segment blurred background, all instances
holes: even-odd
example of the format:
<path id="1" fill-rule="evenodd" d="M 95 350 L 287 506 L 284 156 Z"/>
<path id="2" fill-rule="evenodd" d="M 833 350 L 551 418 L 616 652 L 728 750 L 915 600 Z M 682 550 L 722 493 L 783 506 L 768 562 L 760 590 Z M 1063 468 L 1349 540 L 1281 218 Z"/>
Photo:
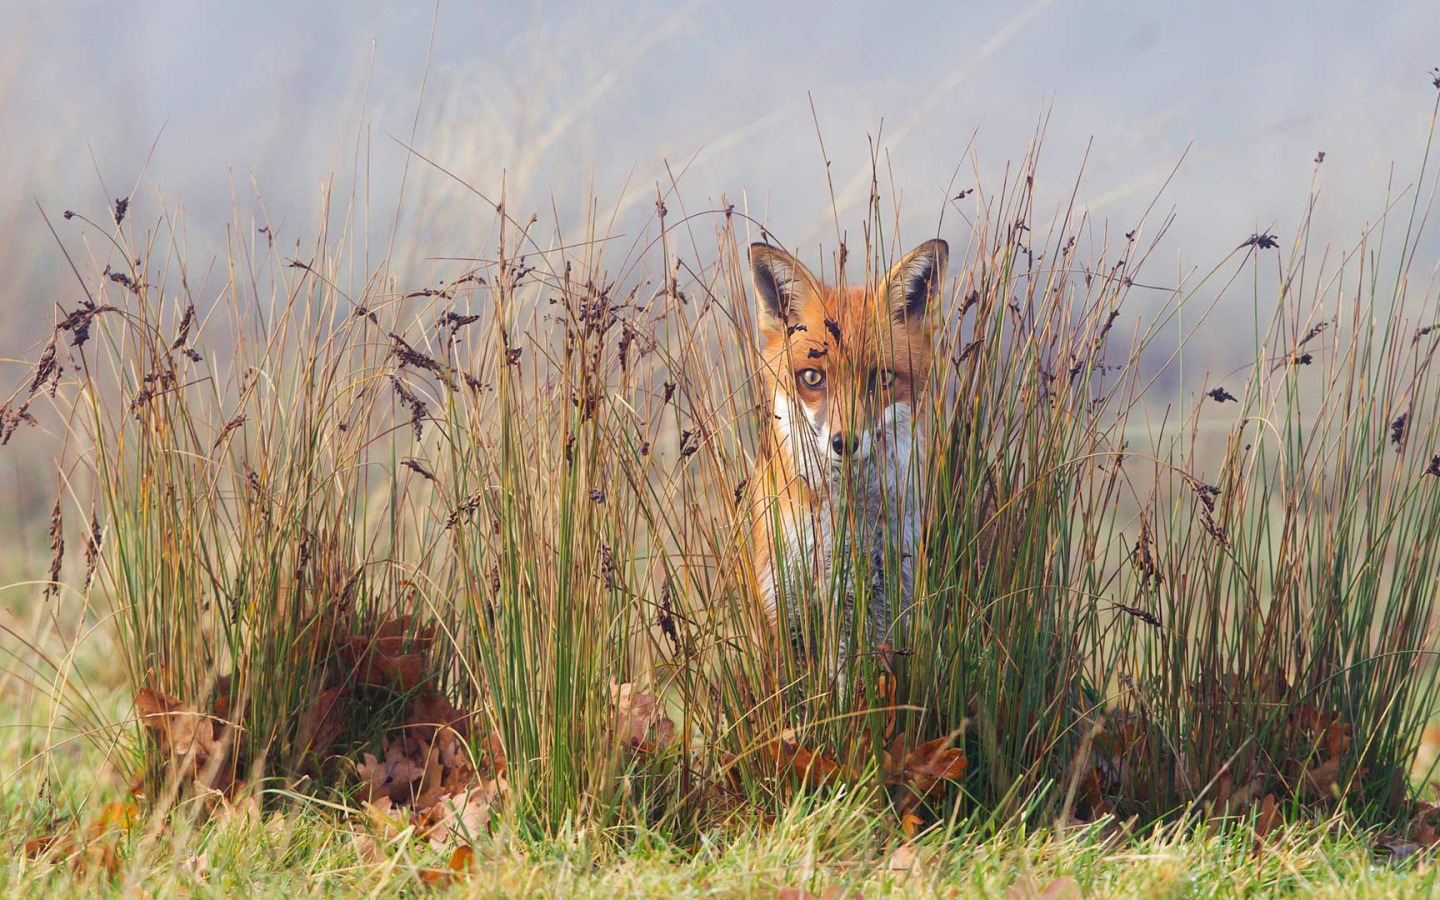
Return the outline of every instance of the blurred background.
<path id="1" fill-rule="evenodd" d="M 1097 241 L 1131 230 L 1154 202 L 1151 226 L 1173 210 L 1177 219 L 1146 268 L 1147 281 L 1164 286 L 1211 265 L 1252 233 L 1272 229 L 1287 247 L 1306 210 L 1312 177 L 1322 186 L 1314 237 L 1349 247 L 1398 190 L 1415 187 L 1435 96 L 1427 71 L 1440 62 L 1440 17 L 1431 1 L 1360 4 L 1037 0 L 1017 3 L 651 3 L 295 2 L 199 3 L 162 0 L 128 3 L 5 0 L 0 53 L 0 315 L 0 355 L 17 381 L 61 304 L 72 307 L 81 292 L 39 210 L 45 211 L 75 254 L 95 253 L 60 216 L 68 208 L 101 222 L 114 198 L 131 197 L 132 227 L 151 230 L 163 215 L 180 215 L 193 287 L 236 239 L 231 222 L 269 223 L 286 247 L 314 247 L 327 191 L 334 230 L 348 222 L 368 244 L 361 280 L 389 256 L 389 273 L 402 281 L 436 277 L 430 258 L 480 256 L 493 244 L 493 210 L 457 179 L 494 198 L 504 191 L 517 218 L 539 212 L 543 235 L 578 235 L 588 214 L 622 234 L 652 218 L 657 187 L 677 183 L 683 213 L 734 203 L 813 260 L 833 245 L 837 226 L 858 236 L 868 198 L 872 148 L 879 148 L 886 205 L 898 196 L 907 242 L 938 233 L 965 244 L 967 204 L 948 201 L 978 182 L 995 191 L 1044 123 L 1045 144 L 1037 190 L 1059 213 L 1084 165 L 1076 205 L 1091 215 Z M 22 433 L 17 451 L 0 456 L 0 492 L 22 511 L 47 513 L 55 488 L 39 434 Z"/>

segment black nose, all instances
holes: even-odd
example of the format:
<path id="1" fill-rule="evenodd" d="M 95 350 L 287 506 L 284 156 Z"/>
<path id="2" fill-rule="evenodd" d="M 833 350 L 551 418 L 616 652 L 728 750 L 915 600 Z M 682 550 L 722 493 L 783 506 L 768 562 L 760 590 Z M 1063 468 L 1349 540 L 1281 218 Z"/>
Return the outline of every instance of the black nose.
<path id="1" fill-rule="evenodd" d="M 837 434 L 832 437 L 831 444 L 832 449 L 835 455 L 842 457 L 852 455 L 859 449 L 859 438 L 855 436 L 848 437 L 843 434 Z"/>

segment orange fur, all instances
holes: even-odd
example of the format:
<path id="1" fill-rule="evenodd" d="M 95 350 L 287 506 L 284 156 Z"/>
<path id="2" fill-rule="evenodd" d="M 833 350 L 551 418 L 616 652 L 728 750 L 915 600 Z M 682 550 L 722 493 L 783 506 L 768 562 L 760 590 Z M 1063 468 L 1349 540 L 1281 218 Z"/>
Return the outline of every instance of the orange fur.
<path id="1" fill-rule="evenodd" d="M 933 353 L 930 309 L 942 283 L 949 250 L 943 241 L 933 239 L 910 252 L 875 285 L 827 287 L 790 254 L 762 243 L 751 246 L 752 275 L 759 301 L 761 378 L 771 405 L 757 465 L 749 482 L 760 588 L 770 623 L 776 625 L 782 584 L 822 585 L 837 554 L 830 544 L 838 492 L 855 495 L 851 524 L 867 535 L 888 519 L 903 522 L 902 543 L 913 542 L 919 507 L 913 496 L 917 479 L 908 476 L 918 439 L 916 420 Z M 893 603 L 880 610 L 867 598 L 874 626 L 888 634 Z M 909 510 L 897 504 L 909 497 Z"/>

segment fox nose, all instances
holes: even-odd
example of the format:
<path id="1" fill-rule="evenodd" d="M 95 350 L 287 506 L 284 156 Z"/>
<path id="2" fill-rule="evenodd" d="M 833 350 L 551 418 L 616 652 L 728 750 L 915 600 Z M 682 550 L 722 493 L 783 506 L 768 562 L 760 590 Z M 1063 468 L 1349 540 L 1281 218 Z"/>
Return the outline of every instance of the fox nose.
<path id="1" fill-rule="evenodd" d="M 853 455 L 857 452 L 860 446 L 860 440 L 858 436 L 847 436 L 843 434 L 835 434 L 831 440 L 831 447 L 834 455 L 841 458 Z"/>

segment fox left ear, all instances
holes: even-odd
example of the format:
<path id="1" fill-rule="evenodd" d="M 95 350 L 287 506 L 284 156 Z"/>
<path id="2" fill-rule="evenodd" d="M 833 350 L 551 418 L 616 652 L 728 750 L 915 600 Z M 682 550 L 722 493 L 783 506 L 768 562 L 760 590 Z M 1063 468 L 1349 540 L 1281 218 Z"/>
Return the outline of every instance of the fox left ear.
<path id="1" fill-rule="evenodd" d="M 939 296 L 943 286 L 948 259 L 948 243 L 938 238 L 926 242 L 911 251 L 890 270 L 884 282 L 893 320 L 899 324 L 908 319 L 923 319 L 933 300 Z"/>

